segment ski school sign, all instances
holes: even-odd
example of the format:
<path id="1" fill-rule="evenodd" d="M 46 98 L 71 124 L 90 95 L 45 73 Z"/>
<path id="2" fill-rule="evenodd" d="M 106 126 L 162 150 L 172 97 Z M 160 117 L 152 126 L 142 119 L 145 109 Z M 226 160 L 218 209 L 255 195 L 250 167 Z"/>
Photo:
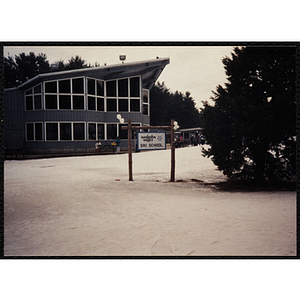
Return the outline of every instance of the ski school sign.
<path id="1" fill-rule="evenodd" d="M 165 150 L 166 148 L 166 133 L 164 132 L 137 132 L 137 148 L 139 151 L 144 150 Z"/>
<path id="2" fill-rule="evenodd" d="M 174 141 L 175 137 L 175 129 L 179 128 L 178 123 L 172 119 L 171 122 L 171 126 L 132 126 L 131 119 L 128 119 L 128 126 L 122 126 L 121 129 L 123 130 L 127 130 L 128 134 L 128 161 L 129 177 L 129 181 L 133 181 L 132 166 L 132 130 L 139 130 L 160 129 L 167 130 L 171 131 L 171 172 L 170 181 L 173 182 L 175 181 L 175 145 Z M 165 133 L 149 132 L 138 132 L 138 146 L 137 148 L 141 150 L 151 150 L 166 149 L 166 142 Z M 144 140 L 139 135 L 140 134 L 145 137 Z M 149 144 L 147 147 L 147 142 Z"/>

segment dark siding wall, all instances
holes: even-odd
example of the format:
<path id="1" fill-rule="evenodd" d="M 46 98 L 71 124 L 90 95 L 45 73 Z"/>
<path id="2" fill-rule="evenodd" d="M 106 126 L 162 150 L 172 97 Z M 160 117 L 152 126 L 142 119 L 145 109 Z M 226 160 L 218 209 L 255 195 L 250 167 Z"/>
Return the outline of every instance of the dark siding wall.
<path id="1" fill-rule="evenodd" d="M 24 102 L 23 91 L 15 90 L 9 90 L 4 92 L 4 137 L 5 147 L 10 148 L 20 148 L 22 142 L 24 138 Z"/>

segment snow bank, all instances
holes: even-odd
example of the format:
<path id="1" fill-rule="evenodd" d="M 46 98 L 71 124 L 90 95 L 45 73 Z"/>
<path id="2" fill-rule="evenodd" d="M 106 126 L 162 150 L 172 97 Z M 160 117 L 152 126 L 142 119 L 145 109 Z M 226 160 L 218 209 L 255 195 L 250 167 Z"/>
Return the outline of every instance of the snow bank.
<path id="1" fill-rule="evenodd" d="M 19 161 L 5 161 L 4 200 L 4 255 L 9 256 L 14 255 L 37 256 L 116 256 L 153 256 L 162 255 L 166 256 L 243 255 L 282 255 L 287 256 L 296 255 L 296 192 L 230 192 L 218 191 L 213 186 L 201 184 L 227 180 L 211 161 L 201 156 L 201 147 L 176 148 L 176 172 L 175 177 L 178 182 L 169 183 L 171 163 L 170 150 L 133 153 L 133 182 L 128 182 L 128 154 L 59 158 Z"/>

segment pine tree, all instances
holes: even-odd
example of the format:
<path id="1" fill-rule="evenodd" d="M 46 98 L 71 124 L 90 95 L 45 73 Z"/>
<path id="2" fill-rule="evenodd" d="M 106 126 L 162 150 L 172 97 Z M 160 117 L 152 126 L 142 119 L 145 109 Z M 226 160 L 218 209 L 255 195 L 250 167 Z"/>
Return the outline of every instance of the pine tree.
<path id="1" fill-rule="evenodd" d="M 154 86 L 153 86 L 150 92 L 151 106 L 151 125 L 165 125 L 169 124 L 171 119 L 176 120 L 179 124 L 181 128 L 200 127 L 200 112 L 196 107 L 195 102 L 190 93 L 186 91 L 185 95 L 177 90 L 175 93 L 170 92 L 168 88 L 165 86 L 164 81 L 161 85 L 159 82 Z"/>
<path id="2" fill-rule="evenodd" d="M 15 87 L 23 83 L 37 75 L 41 73 L 45 73 L 51 71 L 50 66 L 48 61 L 46 55 L 42 53 L 37 55 L 32 52 L 31 51 L 28 55 L 21 53 L 14 58 L 8 55 L 8 58 L 4 58 L 4 78 L 5 88 Z"/>
<path id="3" fill-rule="evenodd" d="M 213 161 L 224 174 L 231 178 L 250 180 L 260 183 L 267 181 L 275 183 L 292 180 L 295 174 L 295 146 L 296 126 L 295 122 L 296 112 L 295 89 L 295 47 L 237 47 L 232 54 L 231 58 L 227 57 L 222 60 L 225 68 L 228 81 L 224 87 L 218 86 L 212 98 L 214 105 L 210 105 L 206 101 L 201 113 L 203 121 L 204 133 L 211 148 L 203 151 L 204 156 L 211 157 Z"/>

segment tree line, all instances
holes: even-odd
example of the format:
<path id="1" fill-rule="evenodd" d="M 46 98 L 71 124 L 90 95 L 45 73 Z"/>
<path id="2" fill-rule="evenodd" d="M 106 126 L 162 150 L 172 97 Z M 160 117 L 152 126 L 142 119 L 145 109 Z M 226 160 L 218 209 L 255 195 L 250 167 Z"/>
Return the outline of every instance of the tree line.
<path id="1" fill-rule="evenodd" d="M 67 70 L 78 69 L 92 67 L 94 65 L 88 64 L 80 56 L 71 57 L 66 64 L 62 59 L 58 61 L 51 65 L 47 59 L 46 54 L 41 53 L 36 55 L 33 51 L 26 55 L 24 52 L 18 55 L 12 56 L 4 57 L 4 88 L 9 88 L 16 87 L 39 74 Z M 99 64 L 95 63 L 95 66 L 99 66 Z"/>
<path id="2" fill-rule="evenodd" d="M 201 125 L 200 118 L 200 111 L 196 107 L 195 101 L 191 96 L 190 92 L 186 91 L 184 95 L 182 92 L 177 91 L 173 93 L 167 88 L 164 82 L 159 82 L 154 85 L 150 91 L 151 107 L 150 105 L 151 125 L 168 125 L 172 119 L 177 121 L 181 128 L 189 128 L 198 127 Z"/>
<path id="3" fill-rule="evenodd" d="M 150 90 L 151 108 L 151 125 L 169 125 L 171 119 L 176 119 L 182 128 L 195 127 L 200 126 L 200 112 L 196 108 L 194 100 L 189 92 L 183 93 L 176 91 L 175 93 L 171 93 L 164 83 L 158 83 Z M 85 60 L 78 56 L 71 57 L 66 64 L 62 59 L 50 65 L 45 53 L 37 54 L 30 52 L 29 54 L 21 53 L 15 57 L 9 56 L 4 59 L 4 84 L 5 88 L 15 87 L 23 83 L 39 74 L 57 71 L 96 67 L 100 65 L 97 62 L 93 65 L 87 64 Z"/>

